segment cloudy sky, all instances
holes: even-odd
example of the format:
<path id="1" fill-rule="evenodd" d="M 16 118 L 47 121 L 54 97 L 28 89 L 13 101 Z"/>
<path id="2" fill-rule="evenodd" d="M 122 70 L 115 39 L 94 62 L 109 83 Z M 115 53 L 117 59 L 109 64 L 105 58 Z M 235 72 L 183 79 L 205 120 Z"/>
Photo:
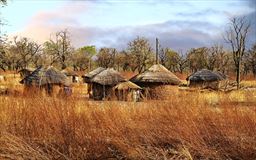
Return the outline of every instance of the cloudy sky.
<path id="1" fill-rule="evenodd" d="M 98 47 L 114 47 L 120 49 L 125 49 L 129 41 L 139 36 L 148 38 L 154 47 L 154 38 L 159 37 L 161 46 L 166 47 L 170 47 L 176 50 L 185 50 L 196 47 L 208 46 L 219 43 L 223 43 L 223 34 L 228 23 L 229 18 L 235 16 L 246 16 L 252 21 L 252 25 L 250 35 L 250 43 L 256 40 L 256 1 L 254 0 L 165 0 L 108 0 L 86 0 L 82 1 L 74 0 L 11 0 L 6 7 L 1 8 L 1 16 L 5 18 L 9 23 L 2 29 L 10 36 L 19 35 L 28 37 L 40 43 L 42 43 L 51 37 L 49 36 L 58 30 L 69 29 L 72 42 L 75 47 L 80 47 L 86 45 L 95 45 Z"/>

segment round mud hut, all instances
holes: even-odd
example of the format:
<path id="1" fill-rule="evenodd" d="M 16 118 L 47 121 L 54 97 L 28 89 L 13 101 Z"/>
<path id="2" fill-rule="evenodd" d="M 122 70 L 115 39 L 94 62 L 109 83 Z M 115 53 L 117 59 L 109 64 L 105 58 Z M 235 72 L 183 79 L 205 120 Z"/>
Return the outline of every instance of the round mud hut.
<path id="1" fill-rule="evenodd" d="M 117 100 L 126 101 L 134 101 L 136 102 L 140 100 L 141 96 L 141 94 L 142 88 L 134 83 L 133 83 L 129 81 L 124 81 L 126 82 L 122 82 L 118 84 L 113 88 L 115 92 L 115 96 L 117 97 Z"/>
<path id="2" fill-rule="evenodd" d="M 190 87 L 194 87 L 204 89 L 212 89 L 217 90 L 226 85 L 226 79 L 227 79 L 226 75 L 225 75 L 220 72 L 211 71 L 206 69 L 202 69 L 192 74 L 185 79 L 188 81 L 188 86 Z"/>
<path id="3" fill-rule="evenodd" d="M 143 95 L 146 97 L 144 98 L 155 99 L 161 99 L 161 96 L 166 95 L 168 86 L 176 86 L 180 84 L 181 84 L 181 80 L 174 74 L 164 67 L 164 66 L 160 64 L 156 64 L 152 66 L 147 70 L 140 74 L 138 74 L 131 78 L 130 81 L 144 88 Z"/>
<path id="4" fill-rule="evenodd" d="M 30 92 L 38 92 L 43 93 L 40 91 L 44 91 L 49 95 L 53 95 L 53 96 L 61 94 L 70 95 L 71 93 L 70 83 L 71 83 L 65 74 L 61 73 L 60 71 L 53 67 L 44 68 L 41 66 L 37 68 L 37 69 L 27 76 L 20 81 L 21 84 L 24 84 L 25 88 L 24 88 L 25 93 L 29 93 L 34 94 Z"/>
<path id="5" fill-rule="evenodd" d="M 88 83 L 88 89 L 89 97 L 94 99 L 96 100 L 111 99 L 113 95 L 113 91 L 112 88 L 117 84 L 125 81 L 125 78 L 122 77 L 120 73 L 115 70 L 111 68 L 106 69 L 104 68 L 98 68 L 83 76 L 84 82 L 87 83 Z"/>

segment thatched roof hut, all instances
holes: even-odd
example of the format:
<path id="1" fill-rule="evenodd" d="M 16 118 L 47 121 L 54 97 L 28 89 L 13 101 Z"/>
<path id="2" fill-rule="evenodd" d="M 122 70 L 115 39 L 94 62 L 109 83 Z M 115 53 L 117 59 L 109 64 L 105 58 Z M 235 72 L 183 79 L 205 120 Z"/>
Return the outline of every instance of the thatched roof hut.
<path id="1" fill-rule="evenodd" d="M 145 86 L 142 84 L 164 84 L 179 85 L 181 82 L 181 80 L 175 75 L 163 66 L 164 65 L 158 64 L 152 65 L 149 69 L 142 73 L 137 75 L 130 79 L 133 82 L 137 84 L 138 84 Z"/>
<path id="2" fill-rule="evenodd" d="M 214 89 L 218 89 L 220 86 L 222 81 L 226 80 L 227 79 L 226 75 L 223 74 L 219 72 L 211 71 L 206 69 L 202 69 L 192 74 L 185 79 L 189 82 L 189 86 L 192 87 L 209 88 Z"/>
<path id="3" fill-rule="evenodd" d="M 150 99 L 161 99 L 162 97 L 162 90 L 165 90 L 165 87 L 172 85 L 177 85 L 181 84 L 181 80 L 175 75 L 163 66 L 164 65 L 158 64 L 152 65 L 149 69 L 142 73 L 137 75 L 129 80 L 137 84 L 142 87 L 144 87 L 143 94 L 145 98 Z"/>
<path id="4" fill-rule="evenodd" d="M 78 74 L 70 68 L 65 68 L 67 69 L 63 69 L 61 72 L 65 74 L 67 76 L 78 76 Z"/>
<path id="5" fill-rule="evenodd" d="M 104 70 L 106 69 L 102 67 L 99 67 L 94 70 L 82 76 L 82 78 L 83 78 L 85 83 L 90 83 L 92 78 L 96 75 L 103 71 Z"/>
<path id="6" fill-rule="evenodd" d="M 21 80 L 20 83 L 25 85 L 27 87 L 34 87 L 32 86 L 39 88 L 45 88 L 48 93 L 50 94 L 52 93 L 54 89 L 53 87 L 56 86 L 70 86 L 70 84 L 71 84 L 66 75 L 57 70 L 56 68 L 52 67 L 44 68 L 41 66 L 34 71 L 32 73 Z"/>
<path id="7" fill-rule="evenodd" d="M 136 89 L 142 89 L 142 88 L 134 83 L 133 83 L 130 81 L 124 81 L 126 82 L 122 82 L 118 84 L 114 87 L 114 89 L 121 90 Z"/>
<path id="8" fill-rule="evenodd" d="M 79 80 L 78 76 L 79 76 L 77 73 L 70 68 L 65 68 L 67 69 L 63 69 L 61 72 L 65 74 L 66 76 L 70 78 L 70 79 L 73 83 L 77 83 Z"/>
<path id="9" fill-rule="evenodd" d="M 129 81 L 124 81 L 126 82 L 121 82 L 115 86 L 113 88 L 115 92 L 115 96 L 116 96 L 118 100 L 131 101 L 139 101 L 142 88 L 139 86 Z"/>
<path id="10" fill-rule="evenodd" d="M 55 68 L 53 67 L 44 68 L 41 66 L 39 67 L 29 75 L 25 77 L 25 78 L 20 81 L 20 83 L 28 85 L 32 85 L 41 86 L 49 84 L 58 84 L 68 86 L 70 85 L 70 82 L 65 74 L 62 73 Z"/>
<path id="11" fill-rule="evenodd" d="M 125 80 L 118 71 L 115 70 L 111 68 L 109 68 L 104 70 L 103 70 L 97 74 L 93 77 L 92 76 L 91 82 L 100 84 L 102 85 L 106 85 L 113 86 L 119 83 L 120 82 L 124 82 Z"/>
<path id="12" fill-rule="evenodd" d="M 121 82 L 124 82 L 125 80 L 121 75 L 120 73 L 111 68 L 106 69 L 101 67 L 98 68 L 83 76 L 82 76 L 84 80 L 85 83 L 88 83 L 88 90 L 89 96 L 97 100 L 100 100 L 104 98 L 109 97 L 112 95 L 112 87 Z"/>
<path id="13" fill-rule="evenodd" d="M 226 76 L 221 74 L 222 73 L 211 71 L 206 69 L 202 69 L 202 70 L 196 72 L 187 77 L 187 80 L 190 81 L 200 82 L 201 81 L 218 81 L 226 79 Z"/>

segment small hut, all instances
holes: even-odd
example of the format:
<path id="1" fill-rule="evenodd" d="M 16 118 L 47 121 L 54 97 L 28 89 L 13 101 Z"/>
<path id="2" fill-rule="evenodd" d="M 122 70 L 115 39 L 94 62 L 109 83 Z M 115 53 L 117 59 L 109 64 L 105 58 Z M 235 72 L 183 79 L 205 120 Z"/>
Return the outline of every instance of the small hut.
<path id="1" fill-rule="evenodd" d="M 96 75 L 103 71 L 104 70 L 106 69 L 102 67 L 99 67 L 94 70 L 82 76 L 84 83 L 90 83 L 92 78 Z"/>
<path id="2" fill-rule="evenodd" d="M 34 68 L 24 68 L 18 71 L 18 73 L 19 73 L 21 78 L 23 79 L 24 78 L 30 74 L 36 69 Z"/>
<path id="3" fill-rule="evenodd" d="M 179 85 L 181 82 L 181 80 L 175 75 L 163 66 L 164 65 L 158 64 L 156 64 L 152 66 L 147 70 L 146 71 L 131 78 L 131 81 L 144 87 L 157 85 L 157 86 L 166 84 L 175 85 Z"/>
<path id="4" fill-rule="evenodd" d="M 124 82 L 125 80 L 120 74 L 120 73 L 111 68 L 106 69 L 102 68 L 97 68 L 97 69 L 83 76 L 84 82 L 88 83 L 89 84 L 88 88 L 90 97 L 96 100 L 109 99 L 113 94 L 112 86 L 113 87 L 120 82 Z"/>
<path id="5" fill-rule="evenodd" d="M 135 102 L 139 101 L 141 95 L 140 95 L 142 88 L 135 84 L 129 81 L 124 81 L 126 82 L 122 82 L 116 85 L 113 89 L 115 90 L 115 94 L 118 100 L 127 101 L 137 101 Z"/>
<path id="6" fill-rule="evenodd" d="M 191 87 L 195 87 L 204 89 L 208 88 L 212 89 L 217 90 L 224 85 L 225 85 L 226 81 L 225 80 L 227 79 L 226 75 L 223 74 L 219 72 L 211 71 L 206 69 L 202 69 L 202 70 L 196 72 L 187 77 L 188 85 Z"/>
<path id="7" fill-rule="evenodd" d="M 74 83 L 78 83 L 79 81 L 79 77 L 77 73 L 71 69 L 69 68 L 67 68 L 61 71 L 61 72 L 65 74 L 70 80 L 70 81 Z"/>
<path id="8" fill-rule="evenodd" d="M 71 93 L 71 89 L 69 88 L 70 84 L 70 82 L 65 74 L 62 73 L 53 67 L 44 68 L 41 66 L 34 71 L 30 74 L 21 80 L 20 83 L 25 85 L 25 92 L 36 91 L 40 91 L 45 90 L 47 94 L 52 95 L 59 94 L 59 93 L 64 91 L 64 93 L 69 94 Z"/>
<path id="9" fill-rule="evenodd" d="M 91 80 L 94 76 L 98 74 L 104 70 L 105 70 L 105 68 L 99 67 L 94 70 L 82 76 L 84 84 L 85 83 L 87 83 L 87 93 L 89 94 L 89 98 L 93 98 L 92 93 L 92 86 L 93 82 L 92 84 Z"/>
<path id="10" fill-rule="evenodd" d="M 130 79 L 130 81 L 131 81 L 145 89 L 144 92 L 145 97 L 150 98 L 157 98 L 159 88 L 163 88 L 163 86 L 169 85 L 173 85 L 173 86 L 181 84 L 181 80 L 175 75 L 163 66 L 164 65 L 158 64 L 156 64 L 152 66 L 147 70 L 142 73 L 135 76 Z"/>

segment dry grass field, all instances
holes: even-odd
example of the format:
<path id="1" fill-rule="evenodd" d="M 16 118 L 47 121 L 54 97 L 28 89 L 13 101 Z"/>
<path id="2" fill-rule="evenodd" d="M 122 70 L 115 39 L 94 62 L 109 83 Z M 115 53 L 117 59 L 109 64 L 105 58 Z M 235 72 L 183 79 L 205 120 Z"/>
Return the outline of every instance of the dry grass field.
<path id="1" fill-rule="evenodd" d="M 18 84 L 18 74 L 15 79 L 13 74 L 9 74 L 6 82 L 0 82 L 0 86 L 9 87 L 11 95 L 0 95 L 0 159 L 86 159 L 191 159 L 236 159 L 251 160 L 256 159 L 256 89 L 248 89 L 226 93 L 213 91 L 197 91 L 189 92 L 177 89 L 167 88 L 164 93 L 165 100 L 159 101 L 129 102 L 107 101 L 90 101 L 85 95 L 86 86 L 82 84 L 75 85 L 73 96 L 66 98 L 57 98 L 33 95 L 27 96 L 22 95 L 22 86 Z M 241 85 L 248 86 L 256 86 L 256 80 L 247 80 Z"/>

